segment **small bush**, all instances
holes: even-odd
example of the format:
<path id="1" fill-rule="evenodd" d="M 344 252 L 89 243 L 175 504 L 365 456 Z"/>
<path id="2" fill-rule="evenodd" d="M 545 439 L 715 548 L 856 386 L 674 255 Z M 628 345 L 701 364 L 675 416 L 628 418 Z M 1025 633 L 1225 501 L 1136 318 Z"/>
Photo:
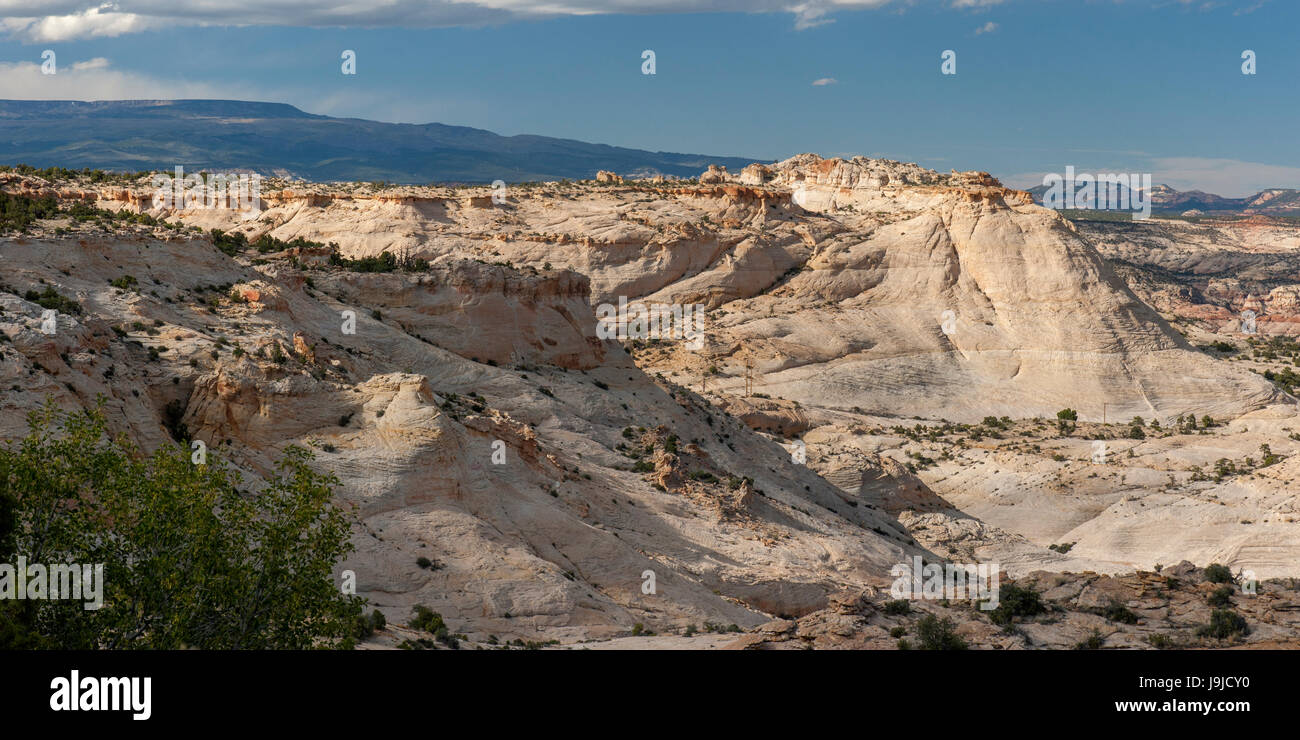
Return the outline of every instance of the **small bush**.
<path id="1" fill-rule="evenodd" d="M 964 639 L 957 635 L 952 620 L 948 618 L 939 619 L 932 615 L 927 615 L 918 621 L 916 628 L 917 636 L 921 644 L 921 649 L 928 650 L 964 650 L 968 648 Z"/>
<path id="2" fill-rule="evenodd" d="M 1198 628 L 1197 632 L 1199 636 L 1223 639 L 1248 634 L 1249 628 L 1244 618 L 1236 612 L 1230 609 L 1214 609 L 1211 614 L 1211 619 L 1209 623 Z"/>
<path id="3" fill-rule="evenodd" d="M 432 633 L 436 635 L 441 631 L 445 633 L 446 629 L 445 623 L 440 614 L 431 610 L 426 606 L 417 604 L 413 609 L 414 618 L 410 622 L 409 627 L 415 629 Z"/>
<path id="4" fill-rule="evenodd" d="M 1132 625 L 1138 623 L 1138 616 L 1125 605 L 1118 602 L 1112 602 L 1103 612 L 1104 617 L 1109 621 L 1122 623 Z"/>
<path id="5" fill-rule="evenodd" d="M 1094 650 L 1101 649 L 1104 643 L 1104 639 L 1099 630 L 1094 628 L 1090 634 L 1089 637 L 1075 645 L 1075 650 Z"/>
<path id="6" fill-rule="evenodd" d="M 1227 607 L 1231 605 L 1231 600 L 1234 590 L 1231 586 L 1223 585 L 1212 592 L 1208 598 L 1208 603 L 1213 607 Z"/>
<path id="7" fill-rule="evenodd" d="M 988 614 L 993 623 L 1006 626 L 1012 623 L 1017 617 L 1031 617 L 1045 612 L 1046 608 L 1043 604 L 1039 593 L 1031 588 L 1009 584 L 1000 588 L 999 605 Z"/>
<path id="8" fill-rule="evenodd" d="M 1213 563 L 1204 569 L 1204 575 L 1207 581 L 1214 583 L 1229 583 L 1233 580 L 1230 569 L 1226 566 L 1217 563 Z"/>
<path id="9" fill-rule="evenodd" d="M 52 309 L 65 314 L 74 315 L 79 315 L 83 312 L 80 304 L 73 300 L 61 295 L 51 287 L 47 287 L 39 293 L 33 290 L 26 291 L 23 299 L 35 303 L 45 309 Z"/>
<path id="10" fill-rule="evenodd" d="M 1147 640 L 1155 649 L 1171 649 L 1175 647 L 1175 642 L 1170 636 L 1162 633 L 1156 633 L 1148 636 Z"/>
<path id="11" fill-rule="evenodd" d="M 909 601 L 905 599 L 886 601 L 883 606 L 884 614 L 897 616 L 911 613 L 911 606 Z"/>

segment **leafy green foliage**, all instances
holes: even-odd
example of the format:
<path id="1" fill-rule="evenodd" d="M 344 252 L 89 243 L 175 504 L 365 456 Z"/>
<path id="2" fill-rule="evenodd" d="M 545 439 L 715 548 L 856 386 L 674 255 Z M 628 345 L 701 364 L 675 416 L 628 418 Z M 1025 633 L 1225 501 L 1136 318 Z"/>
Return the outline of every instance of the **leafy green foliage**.
<path id="1" fill-rule="evenodd" d="M 73 300 L 61 295 L 52 287 L 47 286 L 43 291 L 27 290 L 23 299 L 37 304 L 46 309 L 52 309 L 68 315 L 79 315 L 83 312 L 80 304 Z"/>
<path id="2" fill-rule="evenodd" d="M 229 256 L 234 256 L 241 252 L 249 246 L 246 236 L 241 233 L 228 233 L 220 229 L 213 229 L 209 232 L 214 245 L 221 251 Z"/>
<path id="3" fill-rule="evenodd" d="M 113 172 L 100 169 L 84 168 L 77 170 L 61 167 L 38 168 L 24 164 L 19 164 L 12 166 L 0 166 L 0 172 L 11 172 L 22 175 L 38 177 L 51 182 L 67 181 L 85 179 L 92 183 L 128 183 L 133 182 L 149 174 L 149 171 L 129 172 Z"/>
<path id="4" fill-rule="evenodd" d="M 307 451 L 289 446 L 261 491 L 243 490 L 240 476 L 210 452 L 206 464 L 193 464 L 186 449 L 169 444 L 146 457 L 125 440 L 109 438 L 101 410 L 63 413 L 51 402 L 29 415 L 29 436 L 0 450 L 0 511 L 12 511 L 0 518 L 4 528 L 0 561 L 13 563 L 20 553 L 31 563 L 104 563 L 103 608 L 85 611 L 82 601 L 29 600 L 0 602 L 0 646 L 72 649 L 303 649 L 315 647 L 349 647 L 362 599 L 342 594 L 333 582 L 333 567 L 351 550 L 349 518 L 330 501 L 337 478 L 312 471 Z"/>
<path id="5" fill-rule="evenodd" d="M 385 250 L 378 255 L 352 259 L 342 257 L 336 249 L 330 256 L 329 261 L 331 265 L 358 272 L 375 272 L 384 273 L 399 270 L 410 272 L 423 272 L 428 270 L 430 266 L 428 260 L 410 257 L 409 255 L 396 256 Z"/>
<path id="6" fill-rule="evenodd" d="M 50 218 L 57 215 L 58 207 L 56 199 L 52 196 L 41 198 L 34 198 L 0 192 L 0 233 L 13 229 L 19 231 L 23 231 L 37 219 Z"/>

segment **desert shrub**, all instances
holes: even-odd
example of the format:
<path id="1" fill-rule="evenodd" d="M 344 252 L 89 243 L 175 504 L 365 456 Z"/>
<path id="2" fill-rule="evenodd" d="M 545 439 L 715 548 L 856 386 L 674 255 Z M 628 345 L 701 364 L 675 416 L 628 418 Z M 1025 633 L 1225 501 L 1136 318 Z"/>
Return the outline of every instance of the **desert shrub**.
<path id="1" fill-rule="evenodd" d="M 1138 622 L 1138 616 L 1125 605 L 1118 602 L 1112 602 L 1103 610 L 1103 616 L 1109 621 L 1133 625 Z"/>
<path id="2" fill-rule="evenodd" d="M 1231 605 L 1231 600 L 1234 590 L 1231 586 L 1225 585 L 1216 589 L 1208 596 L 1208 603 L 1214 607 L 1226 607 Z"/>
<path id="3" fill-rule="evenodd" d="M 676 454 L 678 451 L 678 437 L 674 434 L 670 434 L 665 441 L 665 451 L 671 454 Z"/>
<path id="4" fill-rule="evenodd" d="M 1217 563 L 1213 563 L 1204 569 L 1204 575 L 1207 581 L 1214 583 L 1230 583 L 1233 579 L 1230 569 L 1226 566 Z"/>
<path id="5" fill-rule="evenodd" d="M 1171 649 L 1175 647 L 1175 641 L 1169 635 L 1162 633 L 1154 633 L 1147 637 L 1147 642 L 1157 649 Z"/>
<path id="6" fill-rule="evenodd" d="M 911 613 L 911 605 L 909 601 L 905 599 L 886 601 L 883 606 L 883 610 L 885 614 L 897 616 L 898 615 L 905 615 Z"/>
<path id="7" fill-rule="evenodd" d="M 1104 639 L 1099 630 L 1094 628 L 1086 639 L 1074 645 L 1075 650 L 1094 650 L 1101 649 L 1104 643 Z"/>
<path id="8" fill-rule="evenodd" d="M 988 614 L 990 618 L 995 624 L 1009 625 L 1017 618 L 1035 616 L 1047 611 L 1038 592 L 1028 587 L 1021 587 L 1014 584 L 1007 584 L 999 589 L 999 605 Z"/>
<path id="9" fill-rule="evenodd" d="M 46 309 L 52 309 L 69 315 L 79 315 L 83 312 L 81 306 L 74 300 L 64 297 L 52 288 L 47 286 L 43 291 L 39 292 L 29 289 L 24 295 L 25 300 L 34 303 Z"/>
<path id="10" fill-rule="evenodd" d="M 1197 632 L 1199 636 L 1223 639 L 1248 634 L 1249 628 L 1244 617 L 1231 609 L 1224 608 L 1212 610 L 1211 618 L 1209 623 L 1198 628 Z"/>
<path id="11" fill-rule="evenodd" d="M 441 631 L 445 632 L 446 626 L 442 616 L 438 613 L 421 604 L 417 604 L 413 608 L 412 612 L 414 616 L 408 626 L 415 629 L 432 633 L 436 635 Z"/>
<path id="12" fill-rule="evenodd" d="M 926 615 L 917 622 L 916 633 L 922 650 L 964 650 L 968 648 L 964 639 L 957 635 L 952 620 L 946 617 L 939 619 L 932 615 Z"/>
<path id="13" fill-rule="evenodd" d="M 245 249 L 249 246 L 245 235 L 241 233 L 228 233 L 220 229 L 211 229 L 210 234 L 214 246 L 221 251 L 229 256 L 234 256 Z"/>
<path id="14" fill-rule="evenodd" d="M 41 198 L 36 198 L 0 192 L 0 234 L 10 229 L 23 231 L 37 219 L 51 218 L 57 214 L 58 208 L 56 199 L 52 196 Z"/>

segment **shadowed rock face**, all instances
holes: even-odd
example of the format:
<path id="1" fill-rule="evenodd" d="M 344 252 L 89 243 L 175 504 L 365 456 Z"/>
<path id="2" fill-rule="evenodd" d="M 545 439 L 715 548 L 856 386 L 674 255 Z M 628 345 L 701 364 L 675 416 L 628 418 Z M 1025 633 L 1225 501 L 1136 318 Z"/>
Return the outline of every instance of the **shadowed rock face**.
<path id="1" fill-rule="evenodd" d="M 169 442 L 181 426 L 256 482 L 289 443 L 315 450 L 316 465 L 339 476 L 338 500 L 357 514 L 356 553 L 340 566 L 356 572 L 359 591 L 397 622 L 418 602 L 440 611 L 456 631 L 476 637 L 577 640 L 625 634 L 638 622 L 658 631 L 706 622 L 747 628 L 777 615 L 796 616 L 825 607 L 829 593 L 859 584 L 920 549 L 892 516 L 793 463 L 787 451 L 673 383 L 653 380 L 635 366 L 616 342 L 598 340 L 585 277 L 565 270 L 527 271 L 452 258 L 420 273 L 358 273 L 249 252 L 228 258 L 205 239 L 165 238 L 163 229 L 120 227 L 114 233 L 76 225 L 68 238 L 0 238 L 0 258 L 11 268 L 0 291 L 0 388 L 0 437 L 22 436 L 24 413 L 50 397 L 67 409 L 89 406 L 102 394 L 112 425 L 148 450 Z M 41 334 L 42 309 L 21 296 L 35 286 L 48 286 L 82 306 L 80 315 L 60 315 L 54 335 Z M 108 284 L 128 274 L 136 281 L 126 290 Z"/>

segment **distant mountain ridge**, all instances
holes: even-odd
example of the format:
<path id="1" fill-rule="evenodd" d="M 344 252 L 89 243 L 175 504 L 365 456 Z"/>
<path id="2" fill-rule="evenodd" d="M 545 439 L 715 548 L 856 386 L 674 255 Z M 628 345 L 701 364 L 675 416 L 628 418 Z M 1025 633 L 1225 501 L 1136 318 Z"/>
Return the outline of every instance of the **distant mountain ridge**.
<path id="1" fill-rule="evenodd" d="M 1180 211 L 1197 210 L 1209 214 L 1257 214 L 1277 216 L 1300 216 L 1300 189 L 1280 188 L 1270 188 L 1250 196 L 1239 198 L 1225 197 L 1199 190 L 1179 191 L 1165 184 L 1159 184 L 1151 187 L 1151 199 L 1153 211 Z M 1042 204 L 1044 195 L 1050 189 L 1045 184 L 1028 189 L 1037 204 Z"/>
<path id="2" fill-rule="evenodd" d="M 150 169 L 229 169 L 295 176 L 318 181 L 386 181 L 399 183 L 525 181 L 592 178 L 599 171 L 695 177 L 711 163 L 737 170 L 759 159 L 648 151 L 535 135 L 502 136 L 482 129 L 441 124 L 400 124 L 309 114 L 289 104 L 246 101 L 209 100 L 38 101 L 0 100 L 0 163 L 132 171 Z"/>

